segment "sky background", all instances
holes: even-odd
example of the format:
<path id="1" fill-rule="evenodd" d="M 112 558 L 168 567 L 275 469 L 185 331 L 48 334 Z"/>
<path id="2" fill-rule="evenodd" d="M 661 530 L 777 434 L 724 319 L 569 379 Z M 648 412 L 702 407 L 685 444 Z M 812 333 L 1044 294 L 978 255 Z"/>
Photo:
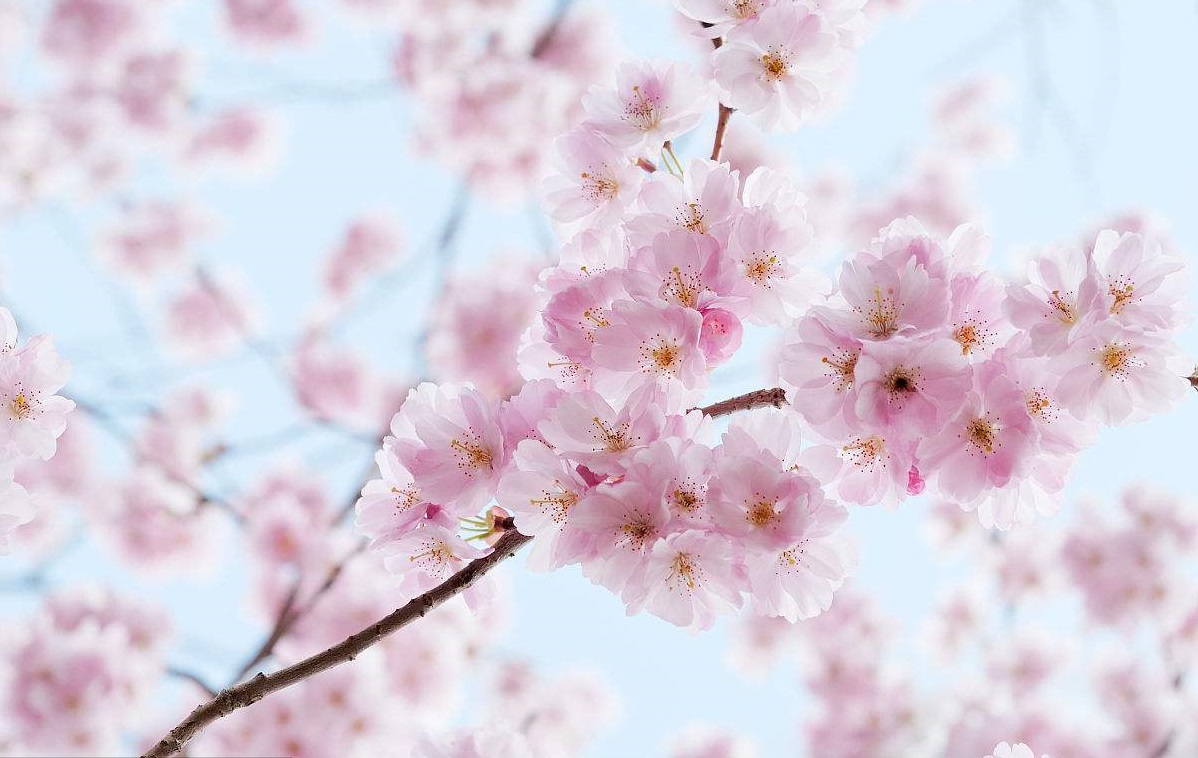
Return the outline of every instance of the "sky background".
<path id="1" fill-rule="evenodd" d="M 1074 239 L 1106 215 L 1133 208 L 1159 213 L 1182 252 L 1198 250 L 1198 13 L 1190 0 L 926 0 L 915 10 L 887 18 L 860 51 L 855 73 L 835 117 L 773 141 L 807 171 L 838 165 L 868 186 L 893 182 L 903 156 L 929 139 L 928 107 L 939 88 L 981 71 L 1003 78 L 1010 88 L 1003 116 L 1018 136 L 1017 155 L 980 173 L 977 195 L 999 267 L 1021 250 Z M 382 366 L 401 369 L 422 321 L 410 316 L 431 298 L 432 266 L 421 258 L 457 193 L 458 181 L 408 149 L 409 104 L 402 93 L 374 86 L 388 78 L 388 41 L 331 15 L 310 49 L 249 63 L 218 42 L 213 18 L 201 2 L 174 15 L 205 53 L 202 109 L 250 98 L 275 107 L 286 133 L 275 170 L 256 179 L 178 179 L 145 165 L 144 193 L 191 197 L 221 217 L 221 232 L 200 250 L 203 262 L 236 268 L 255 292 L 266 338 L 295 334 L 308 318 L 319 287 L 320 263 L 349 218 L 369 209 L 390 212 L 405 228 L 412 258 L 399 294 L 404 308 L 371 308 L 346 334 Z M 623 719 L 596 745 L 594 756 L 662 755 L 664 739 L 689 721 L 723 726 L 756 740 L 763 756 L 796 755 L 801 711 L 810 705 L 789 666 L 759 682 L 746 682 L 726 665 L 728 625 L 694 636 L 649 616 L 626 618 L 619 599 L 568 569 L 545 575 L 529 574 L 518 559 L 502 569 L 514 591 L 515 615 L 499 651 L 529 658 L 545 672 L 580 664 L 600 670 L 623 699 Z M 51 331 L 76 366 L 75 391 L 101 401 L 115 391 L 103 366 L 143 366 L 148 388 L 162 385 L 161 358 L 127 327 L 128 315 L 150 313 L 146 300 L 99 285 L 89 243 L 95 230 L 112 217 L 112 206 L 38 208 L 0 225 L 4 300 L 40 331 Z M 176 616 L 182 639 L 178 660 L 220 680 L 258 639 L 262 629 L 243 611 L 246 562 L 229 554 L 207 574 L 167 586 L 131 579 L 101 554 L 84 547 L 55 568 L 54 579 L 84 576 L 109 579 L 165 602 Z M 856 509 L 848 527 L 861 543 L 857 582 L 911 629 L 929 610 L 959 564 L 941 562 L 922 538 L 927 502 L 917 497 L 897 512 Z M 1139 480 L 1185 495 L 1194 491 L 1193 429 L 1198 427 L 1198 398 L 1187 398 L 1175 412 L 1146 423 L 1105 432 L 1077 464 L 1061 520 L 1082 497 L 1104 497 Z M 548 228 L 533 208 L 495 208 L 472 202 L 459 241 L 459 270 L 476 269 L 497 253 L 537 254 Z M 238 388 L 241 398 L 229 432 L 233 439 L 281 428 L 295 409 L 270 370 L 251 355 L 206 368 L 198 377 Z M 690 45 L 678 36 L 667 2 L 605 2 L 618 19 L 620 42 L 632 55 L 694 59 Z M 325 437 L 291 445 L 295 459 L 322 467 L 336 491 L 351 492 L 370 447 Z M 758 355 L 723 373 L 710 392 L 712 400 L 764 386 Z M 7 613 L 24 613 L 36 598 L 9 594 L 0 599 Z M 1198 338 L 1191 328 L 1180 339 L 1187 354 L 1198 357 Z M 250 459 L 227 473 L 234 479 L 262 463 Z"/>

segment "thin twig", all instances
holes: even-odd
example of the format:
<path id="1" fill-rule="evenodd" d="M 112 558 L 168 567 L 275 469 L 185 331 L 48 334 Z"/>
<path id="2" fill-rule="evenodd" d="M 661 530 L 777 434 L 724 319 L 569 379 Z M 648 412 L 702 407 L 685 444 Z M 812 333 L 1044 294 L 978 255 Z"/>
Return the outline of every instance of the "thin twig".
<path id="1" fill-rule="evenodd" d="M 126 446 L 132 454 L 139 459 L 143 457 L 136 449 L 136 440 L 107 410 L 97 404 L 76 395 L 68 395 L 59 393 L 75 402 L 77 409 L 83 412 L 95 421 L 98 427 Z M 156 468 L 168 479 L 188 489 L 199 500 L 199 506 L 211 505 L 219 508 L 230 516 L 237 523 L 244 523 L 245 517 L 223 498 L 218 497 L 169 467 L 155 464 Z"/>
<path id="2" fill-rule="evenodd" d="M 324 651 L 270 675 L 260 673 L 243 684 L 223 690 L 207 702 L 199 706 L 142 757 L 144 758 L 166 758 L 179 752 L 201 729 L 226 715 L 256 702 L 272 692 L 288 687 L 323 671 L 354 659 L 361 653 L 404 626 L 459 594 L 501 562 L 512 556 L 532 538 L 510 528 L 499 540 L 490 554 L 471 562 L 440 585 L 417 597 L 378 622 Z"/>
<path id="3" fill-rule="evenodd" d="M 272 656 L 279 641 L 289 634 L 298 622 L 314 609 L 319 601 L 334 585 L 350 561 L 362 552 L 368 543 L 361 539 L 356 548 L 330 569 L 322 582 L 303 605 L 297 604 L 299 585 L 298 581 L 289 594 L 278 614 L 271 630 L 255 652 L 241 668 L 232 680 L 232 684 L 239 682 L 257 665 Z"/>
<path id="4" fill-rule="evenodd" d="M 260 646 L 247 660 L 232 679 L 233 684 L 241 680 L 260 663 L 271 656 L 275 646 L 281 638 L 285 635 L 291 624 L 290 620 L 302 581 L 300 576 L 296 581 L 281 606 L 271 630 Z"/>
<path id="5" fill-rule="evenodd" d="M 194 673 L 175 666 L 169 666 L 165 669 L 165 673 L 170 676 L 188 681 L 198 686 L 210 697 L 214 697 L 218 694 L 216 690 L 206 683 L 201 677 Z"/>
<path id="6" fill-rule="evenodd" d="M 731 414 L 739 411 L 768 406 L 779 408 L 787 403 L 785 391 L 781 388 L 771 388 L 758 390 L 711 404 L 707 406 L 698 408 L 706 415 L 713 418 Z"/>
<path id="7" fill-rule="evenodd" d="M 733 109 L 721 103 L 719 106 L 719 110 L 711 157 L 711 161 L 719 161 L 720 156 L 722 149 L 728 123 Z"/>
<path id="8" fill-rule="evenodd" d="M 719 161 L 722 150 L 728 123 L 734 109 L 721 103 L 720 102 L 711 156 L 712 161 Z M 723 44 L 723 39 L 715 36 L 712 40 L 713 48 L 718 50 Z M 713 24 L 701 21 L 701 27 L 710 28 Z"/>

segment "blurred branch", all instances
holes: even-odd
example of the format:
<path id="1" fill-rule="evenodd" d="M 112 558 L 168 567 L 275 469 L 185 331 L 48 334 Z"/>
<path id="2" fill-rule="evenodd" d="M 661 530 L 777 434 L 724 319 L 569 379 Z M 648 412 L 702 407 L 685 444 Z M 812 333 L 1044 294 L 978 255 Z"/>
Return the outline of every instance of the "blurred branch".
<path id="1" fill-rule="evenodd" d="M 197 708 L 145 754 L 142 758 L 165 758 L 179 752 L 204 727 L 237 710 L 257 702 L 270 693 L 290 686 L 321 672 L 351 660 L 386 637 L 464 591 L 501 562 L 511 557 L 532 538 L 510 527 L 499 540 L 490 554 L 471 562 L 440 585 L 410 601 L 381 620 L 322 652 L 269 675 L 260 673 L 243 684 L 223 690 Z"/>
<path id="2" fill-rule="evenodd" d="M 297 603 L 301 581 L 297 580 L 279 612 L 271 630 L 255 652 L 232 679 L 233 684 L 239 682 L 256 666 L 273 655 L 275 646 L 289 633 L 300 620 L 313 610 L 322 597 L 330 591 L 350 561 L 362 553 L 368 544 L 365 540 L 360 540 L 356 547 L 340 561 L 330 568 L 325 578 L 302 606 Z"/>
<path id="3" fill-rule="evenodd" d="M 545 53 L 573 4 L 574 0 L 558 0 L 557 4 L 551 17 L 536 38 L 529 54 L 531 58 L 538 58 Z"/>
<path id="4" fill-rule="evenodd" d="M 169 676 L 191 682 L 200 688 L 210 697 L 216 697 L 217 691 L 210 686 L 199 676 L 191 672 L 176 666 L 169 666 L 165 669 L 165 673 Z"/>
<path id="5" fill-rule="evenodd" d="M 68 395 L 60 393 L 74 401 L 77 408 L 95 421 L 98 427 L 123 444 L 135 458 L 141 458 L 136 449 L 136 440 L 107 410 L 97 404 L 76 395 Z M 164 466 L 154 465 L 166 478 L 187 488 L 199 499 L 200 507 L 207 504 L 220 508 L 238 523 L 243 523 L 245 519 L 231 504 L 195 483 Z"/>

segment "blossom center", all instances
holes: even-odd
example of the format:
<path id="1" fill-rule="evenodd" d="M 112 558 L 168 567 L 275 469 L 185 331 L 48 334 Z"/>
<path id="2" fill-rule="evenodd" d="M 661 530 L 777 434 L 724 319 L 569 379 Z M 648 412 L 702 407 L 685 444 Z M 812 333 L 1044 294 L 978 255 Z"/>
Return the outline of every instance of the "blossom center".
<path id="1" fill-rule="evenodd" d="M 695 308 L 697 304 L 699 288 L 693 277 L 689 276 L 684 278 L 683 274 L 680 268 L 676 266 L 672 269 L 673 278 L 666 281 L 665 294 L 667 298 L 672 297 L 681 305 L 688 308 Z"/>
<path id="2" fill-rule="evenodd" d="M 831 374 L 836 382 L 836 391 L 843 391 L 851 386 L 854 378 L 855 368 L 859 355 L 858 351 L 841 350 L 830 356 L 821 356 L 821 362 L 827 365 L 832 370 Z"/>
<path id="3" fill-rule="evenodd" d="M 1075 306 L 1067 300 L 1068 294 L 1064 295 L 1058 290 L 1054 290 L 1047 299 L 1047 303 L 1054 312 L 1059 321 L 1064 324 L 1069 325 L 1076 323 L 1077 318 L 1077 314 Z"/>
<path id="4" fill-rule="evenodd" d="M 858 438 L 842 447 L 845 457 L 857 466 L 861 468 L 871 467 L 885 451 L 885 441 L 879 436 L 875 435 L 868 438 Z"/>
<path id="5" fill-rule="evenodd" d="M 1047 412 L 1052 404 L 1048 396 L 1039 389 L 1035 389 L 1029 395 L 1027 399 L 1027 408 L 1030 415 L 1037 417 L 1044 418 L 1048 416 Z"/>
<path id="6" fill-rule="evenodd" d="M 776 49 L 771 49 L 761 56 L 761 64 L 765 74 L 766 78 L 772 81 L 778 81 L 785 77 L 788 71 L 789 63 L 786 56 L 780 51 Z"/>
<path id="7" fill-rule="evenodd" d="M 597 415 L 592 420 L 595 425 L 599 430 L 600 437 L 605 444 L 605 449 L 609 452 L 619 452 L 628 449 L 632 444 L 627 435 L 627 424 L 618 427 L 606 425 Z"/>
<path id="8" fill-rule="evenodd" d="M 644 131 L 654 130 L 660 123 L 660 117 L 655 102 L 644 94 L 639 85 L 633 85 L 632 90 L 632 98 L 626 103 L 624 111 L 625 119 Z"/>
<path id="9" fill-rule="evenodd" d="M 754 16 L 759 12 L 759 4 L 758 0 L 735 0 L 733 4 L 733 13 L 737 19 L 744 20 Z"/>
<path id="10" fill-rule="evenodd" d="M 675 220 L 679 226 L 695 233 L 706 234 L 708 230 L 705 222 L 703 208 L 698 202 L 689 202 L 681 206 Z"/>
<path id="11" fill-rule="evenodd" d="M 994 427 L 990 422 L 983 418 L 979 418 L 970 422 L 968 426 L 968 436 L 971 443 L 988 454 L 994 452 L 996 436 L 996 431 Z"/>
<path id="12" fill-rule="evenodd" d="M 559 480 L 554 480 L 553 485 L 558 491 L 542 490 L 543 498 L 530 498 L 530 504 L 551 511 L 551 520 L 559 524 L 564 522 L 568 512 L 579 500 L 578 494 L 563 487 Z"/>
<path id="13" fill-rule="evenodd" d="M 775 508 L 776 501 L 761 500 L 751 505 L 746 516 L 747 520 L 754 526 L 759 528 L 766 525 L 776 518 L 777 514 Z"/>
<path id="14" fill-rule="evenodd" d="M 749 278 L 758 284 L 768 284 L 768 280 L 772 277 L 778 274 L 779 265 L 776 255 L 770 255 L 767 257 L 763 251 L 759 256 L 752 259 L 746 263 L 746 273 Z"/>
<path id="15" fill-rule="evenodd" d="M 396 507 L 398 511 L 405 511 L 422 501 L 421 500 L 415 486 L 403 488 L 392 487 L 391 492 L 395 495 L 397 504 Z"/>
<path id="16" fill-rule="evenodd" d="M 899 308 L 893 297 L 893 289 L 883 293 L 880 287 L 875 286 L 874 293 L 867 311 L 863 314 L 867 329 L 872 336 L 877 339 L 885 339 L 898 332 L 898 322 Z"/>
<path id="17" fill-rule="evenodd" d="M 10 404 L 10 410 L 15 420 L 23 420 L 29 417 L 32 413 L 32 407 L 28 399 L 24 393 L 18 393 L 13 399 Z"/>
<path id="18" fill-rule="evenodd" d="M 684 511 L 690 512 L 695 510 L 698 504 L 699 499 L 697 494 L 680 488 L 674 490 L 672 494 L 675 504 Z"/>
<path id="19" fill-rule="evenodd" d="M 975 347 L 977 347 L 980 341 L 977 325 L 970 323 L 959 326 L 955 329 L 952 334 L 953 339 L 961 345 L 962 355 L 969 355 Z"/>
<path id="20" fill-rule="evenodd" d="M 668 578 L 673 583 L 684 583 L 688 590 L 695 590 L 697 583 L 697 568 L 691 555 L 687 553 L 679 553 L 675 557 L 671 565 L 671 571 Z"/>
<path id="21" fill-rule="evenodd" d="M 897 366 L 887 375 L 883 383 L 886 389 L 891 396 L 904 396 L 915 392 L 917 390 L 915 373 L 909 369 L 903 366 Z"/>
<path id="22" fill-rule="evenodd" d="M 656 529 L 653 523 L 640 514 L 636 514 L 632 519 L 622 525 L 621 530 L 630 545 L 638 549 L 644 546 L 647 541 L 656 534 Z"/>
<path id="23" fill-rule="evenodd" d="M 1126 346 L 1115 343 L 1111 343 L 1102 349 L 1100 357 L 1100 361 L 1103 368 L 1108 374 L 1121 374 L 1125 373 L 1130 362 L 1132 351 Z"/>
<path id="24" fill-rule="evenodd" d="M 581 176 L 585 193 L 592 202 L 598 202 L 614 198 L 618 194 L 619 183 L 613 178 L 589 172 L 582 172 Z"/>
<path id="25" fill-rule="evenodd" d="M 450 445 L 462 459 L 459 463 L 459 468 L 493 468 L 493 453 L 477 439 L 471 442 L 463 442 L 455 438 L 451 440 Z"/>
<path id="26" fill-rule="evenodd" d="M 1110 310 L 1112 314 L 1119 314 L 1127 304 L 1133 297 L 1134 288 L 1133 283 L 1125 279 L 1121 278 L 1109 284 L 1108 291 L 1113 300 Z"/>

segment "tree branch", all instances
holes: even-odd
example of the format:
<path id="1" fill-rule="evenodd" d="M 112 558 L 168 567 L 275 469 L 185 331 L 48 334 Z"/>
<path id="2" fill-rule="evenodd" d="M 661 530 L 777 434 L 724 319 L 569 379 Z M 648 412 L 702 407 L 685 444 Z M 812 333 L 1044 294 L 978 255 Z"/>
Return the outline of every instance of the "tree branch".
<path id="1" fill-rule="evenodd" d="M 730 117 L 734 109 L 725 105 L 720 102 L 716 128 L 711 156 L 711 160 L 718 162 L 721 154 L 727 127 Z M 712 40 L 713 48 L 718 50 L 723 44 L 723 38 L 717 37 Z M 705 22 L 701 22 L 702 28 L 711 28 L 713 24 Z"/>
<path id="2" fill-rule="evenodd" d="M 143 758 L 166 758 L 179 752 L 201 729 L 234 711 L 252 704 L 273 692 L 285 688 L 332 667 L 352 660 L 359 654 L 394 632 L 465 590 L 499 563 L 512 556 L 532 538 L 510 528 L 498 541 L 492 553 L 473 561 L 435 588 L 415 598 L 380 621 L 326 650 L 270 675 L 260 673 L 243 684 L 223 690 L 210 700 L 199 706 L 156 745 L 144 754 Z"/>
<path id="3" fill-rule="evenodd" d="M 695 408 L 710 417 L 718 417 L 744 410 L 768 406 L 779 408 L 787 403 L 785 391 L 781 388 L 771 388 L 758 390 L 711 404 L 707 406 Z"/>
<path id="4" fill-rule="evenodd" d="M 465 590 L 500 562 L 512 556 L 533 537 L 518 533 L 510 517 L 497 521 L 497 526 L 505 530 L 490 554 L 471 562 L 440 585 L 417 597 L 371 626 L 320 653 L 269 675 L 260 673 L 244 683 L 224 689 L 207 702 L 199 706 L 148 752 L 142 758 L 166 758 L 179 752 L 203 728 L 234 711 L 252 704 L 269 694 L 348 661 L 394 632 Z M 336 566 L 303 609 L 295 609 L 295 593 L 288 597 L 271 632 L 257 652 L 243 668 L 238 679 L 269 655 L 274 645 L 336 580 L 345 562 Z M 787 402 L 783 388 L 758 390 L 696 409 L 713 418 L 739 411 L 766 406 L 780 407 Z"/>
<path id="5" fill-rule="evenodd" d="M 711 157 L 711 161 L 719 161 L 727 127 L 733 109 L 721 103 L 719 106 L 719 111 L 712 152 Z"/>

